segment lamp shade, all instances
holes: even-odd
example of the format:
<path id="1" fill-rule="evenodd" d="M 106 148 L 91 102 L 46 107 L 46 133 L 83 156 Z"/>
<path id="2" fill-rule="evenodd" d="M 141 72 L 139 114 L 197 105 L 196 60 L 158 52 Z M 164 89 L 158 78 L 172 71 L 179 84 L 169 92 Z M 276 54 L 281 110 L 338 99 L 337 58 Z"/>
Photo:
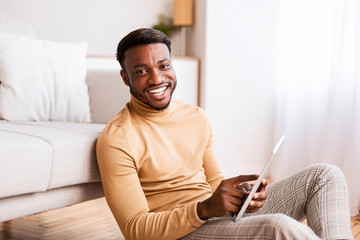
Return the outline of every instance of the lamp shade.
<path id="1" fill-rule="evenodd" d="M 193 24 L 193 0 L 173 0 L 173 25 L 176 26 L 192 26 Z"/>

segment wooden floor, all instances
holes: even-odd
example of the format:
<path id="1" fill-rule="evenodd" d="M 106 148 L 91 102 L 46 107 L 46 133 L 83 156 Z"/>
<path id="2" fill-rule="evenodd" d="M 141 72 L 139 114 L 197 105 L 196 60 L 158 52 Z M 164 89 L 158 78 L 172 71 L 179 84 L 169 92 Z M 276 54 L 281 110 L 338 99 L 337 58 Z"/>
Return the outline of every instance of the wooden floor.
<path id="1" fill-rule="evenodd" d="M 0 240 L 70 240 L 115 240 L 124 239 L 106 203 L 104 198 L 94 200 L 59 209 L 49 211 L 1 223 L 0 224 Z"/>
<path id="2" fill-rule="evenodd" d="M 357 216 L 353 217 L 352 218 L 351 225 L 352 223 L 352 230 L 354 237 L 355 240 L 360 240 L 360 211 L 359 214 Z"/>
<path id="3" fill-rule="evenodd" d="M 111 213 L 106 204 L 104 197 L 96 200 L 90 201 L 64 208 L 50 211 L 5 222 L 0 223 L 0 240 L 33 240 L 37 239 L 44 240 L 65 240 L 69 239 L 74 240 L 107 240 L 124 239 Z M 360 240 L 360 214 L 357 216 L 352 218 L 352 229 L 355 240 Z"/>

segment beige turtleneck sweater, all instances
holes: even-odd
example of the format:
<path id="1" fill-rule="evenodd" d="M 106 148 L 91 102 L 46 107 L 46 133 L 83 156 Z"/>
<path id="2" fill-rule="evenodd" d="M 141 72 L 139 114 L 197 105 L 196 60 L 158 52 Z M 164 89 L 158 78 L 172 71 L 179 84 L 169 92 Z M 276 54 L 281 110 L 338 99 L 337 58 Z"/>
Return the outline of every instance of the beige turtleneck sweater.
<path id="1" fill-rule="evenodd" d="M 163 111 L 155 111 L 133 97 L 126 107 L 109 122 L 99 138 L 97 144 L 97 157 L 105 195 L 109 206 L 113 213 L 122 232 L 127 239 L 176 239 L 188 234 L 206 222 L 198 218 L 196 208 L 198 202 L 208 198 L 217 187 L 223 178 L 212 149 L 212 131 L 205 113 L 200 108 L 172 100 L 168 108 Z"/>

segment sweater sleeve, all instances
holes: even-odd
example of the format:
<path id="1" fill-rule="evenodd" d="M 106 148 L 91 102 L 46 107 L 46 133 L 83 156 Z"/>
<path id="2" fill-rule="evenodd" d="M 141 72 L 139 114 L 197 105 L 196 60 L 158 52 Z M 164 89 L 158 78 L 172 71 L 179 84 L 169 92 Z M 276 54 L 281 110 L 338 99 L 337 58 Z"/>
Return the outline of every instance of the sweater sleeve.
<path id="1" fill-rule="evenodd" d="M 109 134 L 104 133 L 100 135 L 97 144 L 97 158 L 105 196 L 108 204 L 122 232 L 126 239 L 176 239 L 188 234 L 206 222 L 201 220 L 197 215 L 196 211 L 197 201 L 190 204 L 170 211 L 154 212 L 150 212 L 147 201 L 140 184 L 135 164 L 130 154 L 124 149 L 117 145 L 117 141 Z"/>

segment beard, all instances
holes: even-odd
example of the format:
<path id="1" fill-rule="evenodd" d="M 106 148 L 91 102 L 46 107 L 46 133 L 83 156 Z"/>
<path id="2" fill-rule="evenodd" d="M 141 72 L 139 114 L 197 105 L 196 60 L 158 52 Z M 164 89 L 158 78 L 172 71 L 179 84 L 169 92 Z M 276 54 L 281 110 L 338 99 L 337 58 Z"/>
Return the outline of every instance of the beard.
<path id="1" fill-rule="evenodd" d="M 168 102 L 164 105 L 160 107 L 158 107 L 151 105 L 147 99 L 144 94 L 142 94 L 139 92 L 134 90 L 130 84 L 129 89 L 130 87 L 130 92 L 136 99 L 145 104 L 151 108 L 157 111 L 162 111 L 166 109 L 169 105 L 171 101 L 172 97 L 172 95 L 176 87 L 177 83 L 176 81 L 172 88 L 170 93 L 170 97 Z"/>

